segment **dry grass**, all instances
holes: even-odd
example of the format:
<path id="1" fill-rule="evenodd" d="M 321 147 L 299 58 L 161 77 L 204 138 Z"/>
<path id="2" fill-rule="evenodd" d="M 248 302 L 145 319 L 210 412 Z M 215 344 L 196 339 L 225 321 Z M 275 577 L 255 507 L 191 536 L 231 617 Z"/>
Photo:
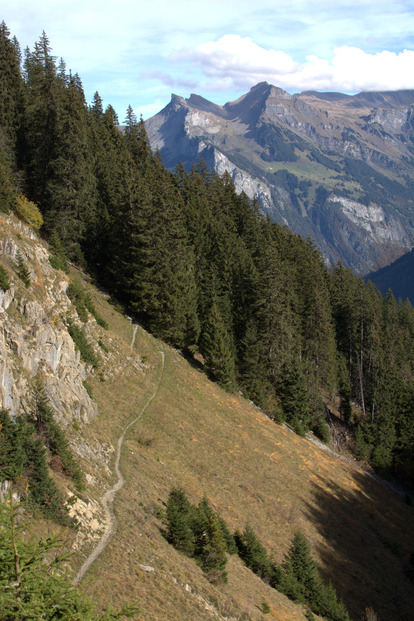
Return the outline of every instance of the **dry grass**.
<path id="1" fill-rule="evenodd" d="M 174 485 L 183 486 L 192 502 L 198 502 L 205 493 L 233 530 L 250 522 L 262 542 L 278 561 L 282 560 L 296 529 L 301 529 L 309 539 L 324 577 L 331 580 L 349 608 L 354 619 L 361 619 L 365 608 L 372 607 L 383 621 L 412 620 L 413 587 L 402 571 L 414 549 L 413 511 L 398 495 L 349 464 L 272 422 L 237 395 L 226 394 L 186 361 L 175 350 L 165 347 L 166 367 L 158 396 L 126 437 L 121 463 L 127 482 L 114 503 L 119 525 L 118 533 L 84 579 L 80 588 L 104 604 L 139 600 L 141 612 L 137 619 L 156 621 L 231 618 L 262 619 L 261 603 L 266 600 L 272 609 L 267 619 L 305 619 L 303 610 L 260 581 L 235 558 L 229 559 L 229 583 L 221 588 L 210 585 L 194 562 L 175 551 L 162 536 L 162 515 L 169 492 Z M 118 436 L 151 395 L 159 377 L 161 344 L 139 328 L 133 354 L 130 347 L 132 328 L 127 319 L 120 317 L 101 296 L 99 310 L 111 327 L 105 335 L 112 349 L 108 363 L 114 374 L 103 383 L 96 378 L 89 379 L 99 406 L 99 415 L 90 425 L 81 427 L 81 436 L 92 446 L 115 447 Z M 86 493 L 97 499 L 113 480 L 109 469 L 100 462 L 84 460 L 83 465 L 93 479 Z M 73 565 L 76 570 L 91 547 L 84 544 Z M 143 566 L 151 566 L 155 570 L 148 573 Z M 112 453 L 108 450 L 109 467 Z"/>

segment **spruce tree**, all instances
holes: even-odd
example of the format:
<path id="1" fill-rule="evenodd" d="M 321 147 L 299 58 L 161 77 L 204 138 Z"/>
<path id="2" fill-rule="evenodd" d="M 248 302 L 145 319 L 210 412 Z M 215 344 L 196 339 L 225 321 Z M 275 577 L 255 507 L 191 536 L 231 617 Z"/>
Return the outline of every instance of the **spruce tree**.
<path id="1" fill-rule="evenodd" d="M 227 561 L 226 552 L 227 546 L 224 534 L 218 517 L 210 505 L 205 496 L 200 502 L 195 513 L 193 524 L 193 530 L 195 538 L 195 550 L 194 555 L 203 570 L 211 582 L 217 583 L 222 582 L 227 582 L 227 574 L 225 570 Z"/>
<path id="2" fill-rule="evenodd" d="M 170 492 L 166 509 L 167 531 L 166 536 L 168 541 L 178 550 L 191 557 L 194 552 L 194 536 L 191 528 L 191 524 L 193 516 L 192 508 L 184 491 L 180 488 L 175 488 Z"/>
<path id="3" fill-rule="evenodd" d="M 302 532 L 296 531 L 293 541 L 283 564 L 284 575 L 282 583 L 282 588 L 287 595 L 299 601 L 309 603 L 316 613 L 319 609 L 322 588 L 322 582 L 319 577 L 315 563 L 311 556 L 309 546 Z"/>
<path id="4" fill-rule="evenodd" d="M 214 379 L 224 388 L 229 391 L 233 390 L 235 385 L 235 363 L 230 334 L 226 328 L 222 317 L 219 310 L 217 301 L 213 299 L 209 314 L 201 335 L 200 349 L 205 359 L 205 367 L 210 376 Z"/>
<path id="5" fill-rule="evenodd" d="M 16 256 L 16 271 L 18 276 L 22 281 L 26 287 L 29 287 L 31 283 L 31 278 L 30 271 L 27 266 L 20 252 L 21 251 L 17 251 Z"/>
<path id="6" fill-rule="evenodd" d="M 10 32 L 4 21 L 0 25 L 0 152 L 2 149 L 6 159 L 5 163 L 11 170 L 15 170 L 17 165 L 17 152 L 19 133 L 21 129 L 23 109 L 23 83 L 20 68 L 20 53 L 17 42 L 13 42 L 10 38 Z"/>
<path id="7" fill-rule="evenodd" d="M 73 586 L 67 573 L 67 564 L 68 556 L 61 552 L 62 539 L 55 535 L 51 535 L 46 538 L 27 538 L 24 533 L 26 525 L 21 519 L 22 508 L 16 505 L 11 495 L 5 502 L 0 504 L 0 599 L 1 618 L 5 621 L 33 621 L 39 619 L 50 621 L 57 621 L 63 619 L 72 619 L 78 621 L 114 621 L 121 618 L 134 616 L 139 611 L 133 606 L 127 606 L 117 611 L 109 610 L 99 613 L 91 601 L 81 596 Z"/>
<path id="8" fill-rule="evenodd" d="M 310 408 L 309 403 L 309 395 L 307 390 L 305 377 L 299 360 L 295 358 L 290 365 L 286 365 L 284 371 L 279 391 L 282 407 L 287 421 L 299 435 L 304 435 L 309 428 L 310 420 L 309 412 Z"/>
<path id="9" fill-rule="evenodd" d="M 239 555 L 246 565 L 248 567 L 256 574 L 265 581 L 270 582 L 273 576 L 273 568 L 266 551 L 258 539 L 250 524 L 247 524 L 243 532 L 236 532 L 235 537 Z"/>

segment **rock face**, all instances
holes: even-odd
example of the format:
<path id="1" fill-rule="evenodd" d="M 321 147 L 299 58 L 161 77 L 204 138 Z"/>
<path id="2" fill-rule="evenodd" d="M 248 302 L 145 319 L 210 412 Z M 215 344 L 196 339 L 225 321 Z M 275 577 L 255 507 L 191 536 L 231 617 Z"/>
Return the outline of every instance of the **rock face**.
<path id="1" fill-rule="evenodd" d="M 41 376 L 47 394 L 63 426 L 76 419 L 87 422 L 97 414 L 97 405 L 90 397 L 83 383 L 86 376 L 85 367 L 64 323 L 67 313 L 76 316 L 66 292 L 69 281 L 66 275 L 52 268 L 49 261 L 49 255 L 45 245 L 38 240 L 32 230 L 13 217 L 7 217 L 0 214 L 0 263 L 8 272 L 11 283 L 9 291 L 0 291 L 0 407 L 8 409 L 13 416 L 25 409 L 30 411 L 34 378 Z M 31 273 L 31 285 L 27 288 L 18 277 L 15 268 L 16 255 L 19 251 Z"/>
<path id="2" fill-rule="evenodd" d="M 316 241 L 329 264 L 338 260 L 362 274 L 387 264 L 411 248 L 414 243 L 414 146 L 414 90 L 391 93 L 363 93 L 353 96 L 336 93 L 309 92 L 293 95 L 266 83 L 260 83 L 239 99 L 220 106 L 192 94 L 187 100 L 174 94 L 170 103 L 159 113 L 145 123 L 152 147 L 160 150 L 166 166 L 172 169 L 181 161 L 188 170 L 202 158 L 221 175 L 227 170 L 232 177 L 238 192 L 244 191 L 250 198 L 257 197 L 263 209 L 272 219 L 289 226 L 294 232 L 311 237 Z"/>

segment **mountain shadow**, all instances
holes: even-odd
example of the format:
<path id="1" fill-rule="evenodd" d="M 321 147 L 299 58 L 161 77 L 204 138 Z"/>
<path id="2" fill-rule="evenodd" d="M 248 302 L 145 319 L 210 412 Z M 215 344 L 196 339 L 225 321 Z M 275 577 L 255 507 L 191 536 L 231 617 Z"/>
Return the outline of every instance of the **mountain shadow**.
<path id="1" fill-rule="evenodd" d="M 314 525 L 324 543 L 314 543 L 321 561 L 320 572 L 325 581 L 331 580 L 338 594 L 343 600 L 353 620 L 365 619 L 365 610 L 369 608 L 374 610 L 380 621 L 408 621 L 413 619 L 414 601 L 414 586 L 405 573 L 410 566 L 410 557 L 414 550 L 414 508 L 405 501 L 404 497 L 380 481 L 364 473 L 354 470 L 347 492 L 333 480 L 315 475 L 314 480 L 314 502 L 307 505 L 307 517 Z"/>

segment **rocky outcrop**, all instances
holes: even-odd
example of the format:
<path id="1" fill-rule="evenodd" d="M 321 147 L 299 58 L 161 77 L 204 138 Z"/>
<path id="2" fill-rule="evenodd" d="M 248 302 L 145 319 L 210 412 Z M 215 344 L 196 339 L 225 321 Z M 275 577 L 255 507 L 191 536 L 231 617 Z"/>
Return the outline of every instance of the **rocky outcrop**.
<path id="1" fill-rule="evenodd" d="M 47 394 L 60 420 L 64 425 L 74 420 L 87 422 L 97 415 L 97 405 L 90 397 L 84 385 L 86 370 L 65 325 L 65 319 L 68 313 L 75 316 L 71 303 L 66 294 L 68 279 L 64 273 L 54 270 L 50 264 L 47 248 L 36 236 L 32 229 L 13 217 L 0 216 L 0 262 L 8 272 L 11 283 L 9 291 L 0 291 L 0 407 L 8 409 L 13 416 L 23 410 L 30 410 L 32 399 L 33 384 L 36 377 L 41 376 Z M 18 277 L 15 267 L 17 251 L 21 254 L 31 274 L 31 285 L 27 288 Z"/>

